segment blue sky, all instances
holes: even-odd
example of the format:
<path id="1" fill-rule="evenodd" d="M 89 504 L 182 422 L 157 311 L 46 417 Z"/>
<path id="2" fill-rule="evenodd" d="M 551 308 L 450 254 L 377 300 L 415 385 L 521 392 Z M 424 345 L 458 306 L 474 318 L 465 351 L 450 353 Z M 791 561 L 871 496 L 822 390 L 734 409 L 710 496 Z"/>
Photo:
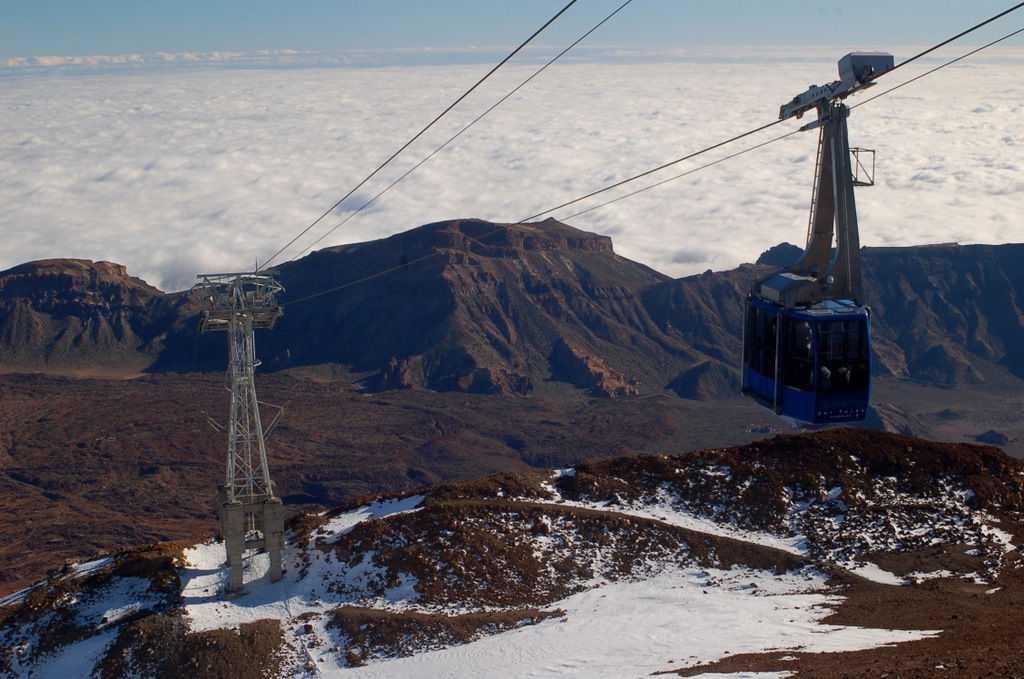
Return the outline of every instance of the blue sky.
<path id="1" fill-rule="evenodd" d="M 506 46 L 517 44 L 565 4 L 567 0 L 261 0 L 0 0 L 0 57 L 104 55 L 164 52 L 294 49 L 306 51 L 385 50 L 414 47 Z M 860 0 L 856 2 L 833 0 L 636 0 L 591 39 L 591 43 L 629 46 L 744 45 L 927 45 L 938 41 L 1015 4 L 1012 0 Z M 538 40 L 545 44 L 562 44 L 575 38 L 623 0 L 581 0 Z M 999 22 L 1004 33 L 1024 25 L 1024 9 Z"/>

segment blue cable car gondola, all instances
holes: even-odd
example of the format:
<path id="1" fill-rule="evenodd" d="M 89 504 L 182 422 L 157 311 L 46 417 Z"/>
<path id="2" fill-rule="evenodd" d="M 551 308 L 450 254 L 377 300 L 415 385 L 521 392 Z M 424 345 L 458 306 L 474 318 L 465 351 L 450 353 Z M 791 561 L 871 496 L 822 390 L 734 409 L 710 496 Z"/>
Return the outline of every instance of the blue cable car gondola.
<path id="1" fill-rule="evenodd" d="M 849 302 L 826 301 L 808 307 L 787 310 L 760 299 L 752 298 L 747 305 L 744 334 L 745 360 L 743 367 L 743 381 L 745 392 L 766 406 L 795 421 L 813 424 L 860 421 L 866 417 L 870 391 L 870 344 L 869 317 L 866 309 Z"/>
<path id="2" fill-rule="evenodd" d="M 821 128 L 815 176 L 815 184 L 807 246 L 799 263 L 755 282 L 746 301 L 742 374 L 743 392 L 785 418 L 799 423 L 818 424 L 863 421 L 867 415 L 870 392 L 870 319 L 868 309 L 861 304 L 860 249 L 853 187 L 871 183 L 855 179 L 846 121 L 850 109 L 840 101 L 858 90 L 872 85 L 871 79 L 893 68 L 893 56 L 879 53 L 850 53 L 839 61 L 840 80 L 821 87 L 815 86 L 780 108 L 780 118 L 798 117 L 815 108 L 819 117 L 803 129 Z"/>

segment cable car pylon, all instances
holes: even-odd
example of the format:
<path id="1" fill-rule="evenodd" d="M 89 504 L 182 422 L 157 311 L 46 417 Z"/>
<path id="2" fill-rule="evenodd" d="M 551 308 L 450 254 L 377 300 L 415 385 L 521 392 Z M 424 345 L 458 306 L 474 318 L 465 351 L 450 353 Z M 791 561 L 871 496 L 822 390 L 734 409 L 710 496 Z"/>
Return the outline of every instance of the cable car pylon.
<path id="1" fill-rule="evenodd" d="M 778 415 L 802 425 L 862 421 L 866 417 L 870 394 L 870 318 L 862 296 L 860 250 L 854 186 L 872 183 L 859 177 L 864 165 L 851 159 L 847 125 L 849 109 L 841 100 L 873 84 L 873 79 L 894 68 L 893 55 L 874 52 L 849 53 L 839 61 L 840 80 L 821 86 L 814 85 L 780 108 L 779 119 L 797 118 L 814 109 L 818 118 L 801 129 L 820 129 L 813 199 L 806 248 L 798 263 L 755 282 L 745 302 L 742 378 L 744 394 L 773 409 Z"/>
<path id="2" fill-rule="evenodd" d="M 269 554 L 269 581 L 281 580 L 284 510 L 269 473 L 264 439 L 277 420 L 264 430 L 254 383 L 254 369 L 259 363 L 255 357 L 254 330 L 258 328 L 272 328 L 283 312 L 277 301 L 277 295 L 284 288 L 268 274 L 225 273 L 200 275 L 196 287 L 201 290 L 204 307 L 200 323 L 200 332 L 223 331 L 227 333 L 229 346 L 228 389 L 231 395 L 225 482 L 220 488 L 220 520 L 230 577 L 228 596 L 244 593 L 243 555 L 249 549 L 260 549 Z"/>

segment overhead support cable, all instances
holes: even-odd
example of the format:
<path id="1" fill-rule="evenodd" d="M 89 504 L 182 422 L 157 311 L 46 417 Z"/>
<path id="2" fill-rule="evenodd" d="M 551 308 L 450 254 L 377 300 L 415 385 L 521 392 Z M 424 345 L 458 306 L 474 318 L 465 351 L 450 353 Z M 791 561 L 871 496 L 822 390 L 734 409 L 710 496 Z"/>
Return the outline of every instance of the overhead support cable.
<path id="1" fill-rule="evenodd" d="M 983 50 L 1006 40 L 1023 32 L 1024 28 L 1021 28 L 995 40 L 944 63 L 895 86 L 850 106 L 851 109 L 861 106 L 877 99 L 918 80 L 946 67 L 958 62 Z"/>
<path id="2" fill-rule="evenodd" d="M 608 191 L 657 172 L 716 149 L 784 122 L 781 120 L 777 120 L 753 129 L 731 138 L 661 165 L 652 169 L 633 176 L 552 208 L 543 211 L 521 220 L 517 223 L 530 221 Z"/>
<path id="3" fill-rule="evenodd" d="M 1024 1 L 1016 5 L 977 24 L 951 37 L 946 40 L 911 57 L 905 60 L 887 72 L 890 73 L 958 39 L 1023 7 L 1024 7 Z"/>
<path id="4" fill-rule="evenodd" d="M 694 157 L 733 142 L 782 122 L 778 120 L 697 152 L 683 157 L 598 190 L 581 197 L 536 214 L 521 221 L 529 221 L 613 189 Z M 985 20 L 925 50 L 902 62 L 879 77 L 881 77 L 938 49 L 993 22 L 1010 13 L 1024 7 L 1024 1 Z M 998 40 L 976 49 L 962 56 L 958 59 L 944 64 L 939 67 L 908 82 L 918 79 L 932 72 L 973 54 L 1014 35 L 1022 31 L 1016 31 Z M 860 105 L 881 96 L 890 90 L 857 104 Z M 767 143 L 779 140 L 790 135 L 785 135 Z M 690 173 L 684 173 L 681 177 Z"/>
<path id="5" fill-rule="evenodd" d="M 695 168 L 616 198 L 569 215 L 563 219 L 570 219 L 674 181 L 704 169 L 800 133 L 804 129 L 798 129 L 793 131 Z M 1024 32 L 1023 27 L 979 47 L 974 49 L 908 80 L 850 106 L 851 110 L 868 103 L 973 55 L 983 50 Z M 591 196 L 623 184 L 621 183 L 603 189 Z M 674 161 L 650 172 L 655 171 L 681 161 Z M 569 203 L 577 202 L 590 196 L 585 197 Z M 638 178 L 645 175 L 637 175 Z"/>
<path id="6" fill-rule="evenodd" d="M 563 219 L 571 219 L 655 188 L 679 179 L 731 159 L 766 146 L 802 132 L 804 130 L 798 129 L 782 135 L 713 161 L 639 189 L 567 216 Z"/>
<path id="7" fill-rule="evenodd" d="M 521 223 L 527 222 L 554 211 L 581 201 L 622 185 L 715 149 L 727 144 L 783 122 L 779 120 L 769 124 L 765 125 L 681 158 L 594 192 L 582 197 L 516 222 Z M 302 302 L 341 290 L 372 279 L 406 268 L 410 265 L 436 257 L 438 253 L 433 253 L 375 273 L 360 279 L 343 284 L 294 300 L 288 301 L 290 305 Z M 481 240 L 495 233 L 499 233 L 500 229 L 479 236 Z"/>
<path id="8" fill-rule="evenodd" d="M 579 0 L 572 0 L 496 65 L 470 88 L 439 114 L 435 118 L 390 156 L 339 200 L 291 240 L 260 265 L 255 268 L 256 273 L 268 265 L 298 240 L 312 229 L 359 189 L 363 186 L 442 118 L 466 98 L 501 67 L 527 46 L 530 42 L 569 9 Z"/>
<path id="9" fill-rule="evenodd" d="M 518 222 L 524 223 L 623 185 L 703 154 L 776 125 L 784 121 L 777 120 L 657 167 L 534 215 Z M 804 130 L 798 129 L 719 159 L 618 198 L 571 215 L 567 219 L 670 182 L 698 171 L 797 134 Z M 289 304 L 300 303 L 345 289 L 408 267 L 411 265 L 437 257 L 439 253 L 435 252 L 361 278 L 290 301 Z M 882 92 L 851 107 L 857 107 L 886 95 L 893 91 L 964 59 L 985 49 L 1024 32 L 1024 27 L 968 52 L 909 80 Z M 995 19 L 991 19 L 955 36 L 961 37 Z M 503 229 L 497 229 L 491 232 L 483 234 L 480 239 L 499 233 Z M 1013 10 L 1024 7 L 1022 3 L 997 16 L 1002 16 Z M 943 42 L 939 46 L 950 43 L 951 39 Z M 933 48 L 916 56 L 920 56 L 935 49 Z"/>
<path id="10" fill-rule="evenodd" d="M 433 151 L 358 208 L 304 249 L 296 258 L 300 257 L 308 252 L 335 231 L 372 204 L 384 194 L 436 155 L 482 119 L 507 100 L 581 42 L 612 18 L 634 0 L 626 0 L 616 9 L 572 43 L 556 55 L 540 68 Z"/>

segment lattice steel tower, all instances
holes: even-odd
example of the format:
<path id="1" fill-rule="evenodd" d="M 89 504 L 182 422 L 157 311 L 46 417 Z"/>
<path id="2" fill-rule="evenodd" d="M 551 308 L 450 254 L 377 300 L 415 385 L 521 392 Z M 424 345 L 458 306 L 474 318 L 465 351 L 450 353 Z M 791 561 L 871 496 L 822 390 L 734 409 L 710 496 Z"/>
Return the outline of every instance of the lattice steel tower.
<path id="1" fill-rule="evenodd" d="M 254 369 L 259 363 L 255 356 L 254 329 L 273 327 L 283 312 L 277 301 L 277 294 L 284 289 L 271 275 L 251 273 L 201 274 L 197 286 L 202 292 L 204 308 L 199 331 L 227 331 L 229 346 L 228 389 L 231 395 L 226 474 L 224 483 L 220 488 L 220 520 L 231 577 L 229 592 L 237 593 L 244 590 L 243 555 L 248 549 L 262 549 L 270 555 L 269 579 L 273 582 L 282 578 L 281 553 L 283 542 L 283 507 L 269 474 L 265 442 L 266 435 L 276 422 L 277 418 L 264 430 L 254 383 Z"/>

